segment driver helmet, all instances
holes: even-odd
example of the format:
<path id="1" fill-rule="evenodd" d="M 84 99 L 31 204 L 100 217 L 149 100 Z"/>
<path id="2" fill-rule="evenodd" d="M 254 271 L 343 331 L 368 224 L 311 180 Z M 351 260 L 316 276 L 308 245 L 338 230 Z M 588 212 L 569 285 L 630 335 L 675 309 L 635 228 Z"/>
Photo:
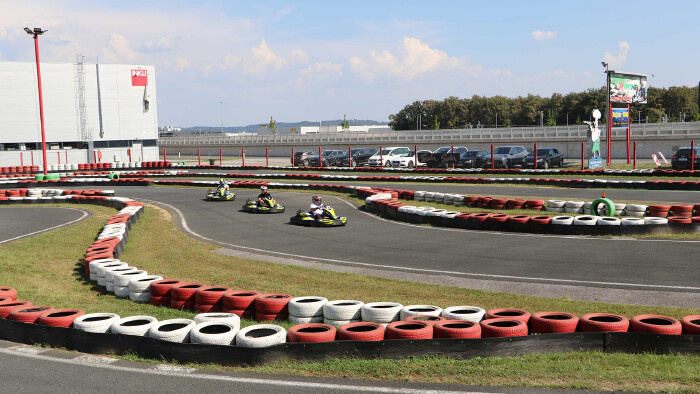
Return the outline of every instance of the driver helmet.
<path id="1" fill-rule="evenodd" d="M 314 195 L 312 198 L 312 202 L 315 204 L 320 205 L 322 200 L 321 195 Z"/>
<path id="2" fill-rule="evenodd" d="M 261 186 L 260 187 L 261 193 L 267 193 L 268 188 L 266 187 L 268 186 L 263 185 Z"/>
<path id="3" fill-rule="evenodd" d="M 219 182 L 220 184 L 224 184 L 224 182 L 225 184 L 224 179 L 220 179 Z"/>

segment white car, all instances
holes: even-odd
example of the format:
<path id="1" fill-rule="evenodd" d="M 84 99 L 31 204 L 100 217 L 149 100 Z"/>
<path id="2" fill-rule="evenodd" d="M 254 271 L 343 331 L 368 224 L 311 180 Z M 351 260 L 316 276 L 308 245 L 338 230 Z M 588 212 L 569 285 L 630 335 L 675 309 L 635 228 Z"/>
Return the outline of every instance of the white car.
<path id="1" fill-rule="evenodd" d="M 382 165 L 382 159 L 384 162 L 384 167 L 392 167 L 392 161 L 410 152 L 410 149 L 407 147 L 388 147 L 381 150 L 381 151 L 370 157 L 368 164 L 371 167 L 378 167 Z"/>
<path id="2" fill-rule="evenodd" d="M 393 160 L 392 161 L 392 167 L 397 168 L 407 168 L 411 169 L 415 167 L 416 156 L 415 152 L 411 151 Z M 423 167 L 427 166 L 427 163 L 421 162 L 419 161 L 417 167 Z"/>

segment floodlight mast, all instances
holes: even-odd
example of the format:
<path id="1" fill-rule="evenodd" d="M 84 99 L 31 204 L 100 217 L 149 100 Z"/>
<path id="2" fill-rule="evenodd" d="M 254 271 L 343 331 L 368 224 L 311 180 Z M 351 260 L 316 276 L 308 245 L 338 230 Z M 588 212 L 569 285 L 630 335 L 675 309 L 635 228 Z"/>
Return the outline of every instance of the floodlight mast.
<path id="1" fill-rule="evenodd" d="M 37 74 L 40 116 L 41 128 L 42 145 L 43 163 L 43 171 L 44 175 L 47 175 L 47 161 L 46 146 L 45 129 L 43 107 L 42 87 L 41 82 L 40 65 L 38 43 L 38 36 L 41 35 L 47 31 L 40 28 L 31 29 L 25 26 L 24 30 L 29 34 L 32 35 L 34 39 Z"/>

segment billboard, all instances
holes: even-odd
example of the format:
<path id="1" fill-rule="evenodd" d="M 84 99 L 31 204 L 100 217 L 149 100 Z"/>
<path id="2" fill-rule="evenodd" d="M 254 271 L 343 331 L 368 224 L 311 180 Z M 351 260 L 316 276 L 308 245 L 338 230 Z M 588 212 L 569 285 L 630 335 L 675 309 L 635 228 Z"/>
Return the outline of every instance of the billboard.
<path id="1" fill-rule="evenodd" d="M 629 110 L 626 108 L 612 108 L 612 127 L 628 127 L 629 119 Z"/>
<path id="2" fill-rule="evenodd" d="M 146 86 L 148 85 L 147 78 L 147 70 L 145 69 L 131 69 L 131 76 L 132 86 Z"/>
<path id="3" fill-rule="evenodd" d="M 610 72 L 610 99 L 611 103 L 638 103 L 647 104 L 647 95 L 648 83 L 646 75 L 630 74 L 616 73 Z"/>

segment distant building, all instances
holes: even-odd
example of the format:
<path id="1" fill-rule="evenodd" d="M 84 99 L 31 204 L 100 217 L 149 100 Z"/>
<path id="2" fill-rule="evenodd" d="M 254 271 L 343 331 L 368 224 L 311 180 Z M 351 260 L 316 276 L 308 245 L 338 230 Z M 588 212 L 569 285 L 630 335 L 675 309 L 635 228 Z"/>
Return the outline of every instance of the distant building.
<path id="1" fill-rule="evenodd" d="M 344 129 L 339 125 L 321 125 L 317 126 L 304 126 L 300 127 L 300 134 L 332 133 L 339 133 L 346 132 L 357 133 L 373 131 L 387 131 L 391 130 L 388 126 L 376 125 L 359 125 L 349 126 L 349 129 Z"/>

